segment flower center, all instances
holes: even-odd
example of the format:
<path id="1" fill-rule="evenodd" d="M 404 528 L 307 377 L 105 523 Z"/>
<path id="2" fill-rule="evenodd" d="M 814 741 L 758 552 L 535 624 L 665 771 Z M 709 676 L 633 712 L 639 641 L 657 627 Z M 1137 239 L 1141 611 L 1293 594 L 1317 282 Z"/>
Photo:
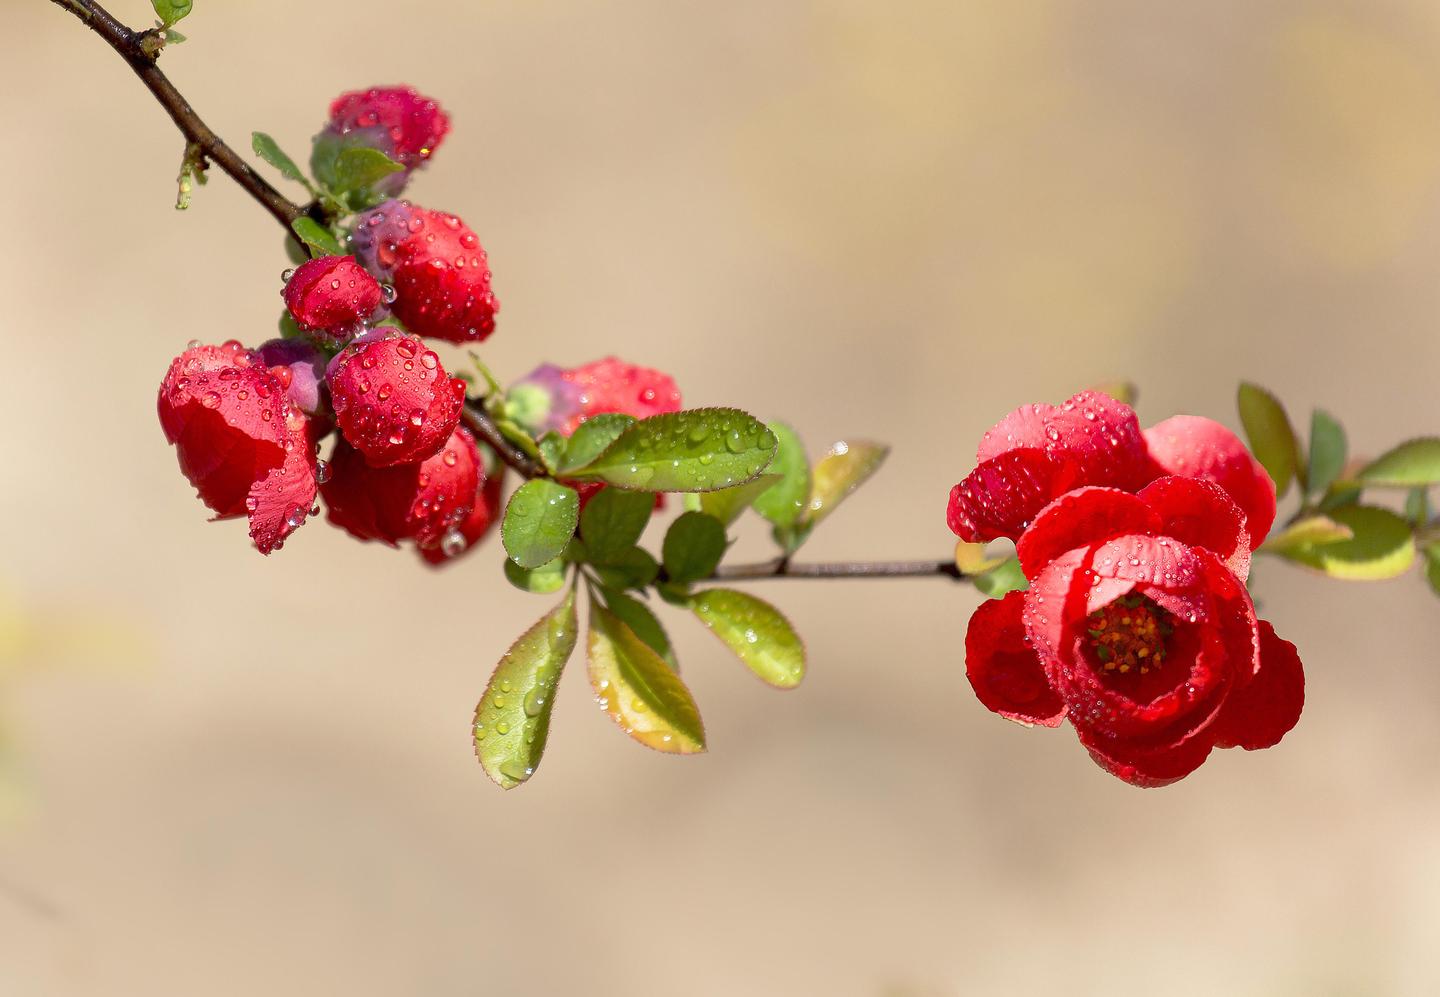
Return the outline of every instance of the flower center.
<path id="1" fill-rule="evenodd" d="M 1151 600 L 1143 596 L 1131 595 L 1117 600 L 1089 615 L 1087 630 L 1091 640 L 1091 646 L 1106 671 L 1127 674 L 1135 670 L 1146 675 L 1165 660 L 1167 639 L 1173 632 L 1169 613 Z"/>

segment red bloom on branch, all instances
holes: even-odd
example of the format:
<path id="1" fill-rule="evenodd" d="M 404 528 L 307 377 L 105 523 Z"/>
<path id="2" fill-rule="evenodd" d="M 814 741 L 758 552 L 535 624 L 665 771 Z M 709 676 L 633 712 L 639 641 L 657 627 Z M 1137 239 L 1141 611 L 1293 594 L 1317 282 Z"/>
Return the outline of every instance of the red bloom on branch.
<path id="1" fill-rule="evenodd" d="M 358 218 L 352 233 L 352 243 L 359 261 L 373 274 L 392 283 L 396 295 L 390 309 L 414 334 L 455 342 L 484 341 L 494 330 L 499 304 L 491 288 L 489 261 L 475 234 L 456 216 L 421 208 L 404 201 L 390 200 Z"/>
<path id="2" fill-rule="evenodd" d="M 450 129 L 449 118 L 436 101 L 407 86 L 373 88 L 341 94 L 330 106 L 330 128 L 342 134 L 358 132 L 369 133 L 373 140 L 370 144 L 409 169 L 420 166 L 439 146 Z"/>
<path id="3" fill-rule="evenodd" d="M 436 566 L 450 563 L 474 548 L 496 523 L 500 515 L 503 465 L 496 466 L 493 472 L 487 473 L 483 460 L 479 467 L 480 481 L 470 513 L 454 527 L 445 533 L 438 544 L 417 547 L 418 552 L 425 561 Z"/>
<path id="4" fill-rule="evenodd" d="M 628 363 L 615 357 L 608 357 L 573 368 L 562 368 L 552 364 L 543 364 L 513 386 L 508 393 L 513 417 L 538 434 L 553 430 L 568 436 L 583 422 L 596 415 L 610 413 L 626 414 L 639 419 L 682 410 L 681 394 L 673 378 L 662 371 Z"/>
<path id="5" fill-rule="evenodd" d="M 281 293 L 287 308 L 301 330 L 312 333 L 326 345 L 339 346 L 361 330 L 364 324 L 383 304 L 381 286 L 353 257 L 329 256 L 307 261 L 293 271 Z"/>
<path id="6" fill-rule="evenodd" d="M 412 464 L 430 457 L 445 445 L 459 421 L 465 393 L 465 382 L 449 376 L 436 353 L 411 336 L 389 336 L 354 342 L 336 357 L 327 376 L 337 424 L 346 441 L 362 453 L 367 461 L 377 467 Z"/>
<path id="7" fill-rule="evenodd" d="M 1209 480 L 1229 494 L 1246 518 L 1246 530 L 1256 547 L 1267 536 L 1275 515 L 1275 489 L 1263 468 L 1233 433 L 1215 421 L 1195 416 L 1175 416 L 1142 433 L 1133 409 L 1102 393 L 1086 390 L 1059 406 L 1040 404 L 1020 407 L 983 435 L 977 454 L 978 467 L 951 490 L 947 512 L 949 528 L 966 542 L 984 542 L 1002 537 L 1017 540 L 1041 509 L 1068 491 L 1085 486 L 1105 486 L 1133 492 L 1163 474 Z"/>
<path id="8" fill-rule="evenodd" d="M 160 387 L 157 408 L 165 438 L 175 446 L 181 469 L 219 519 L 248 516 L 252 540 L 263 554 L 279 549 L 286 537 L 303 523 L 315 501 L 316 487 L 312 440 L 307 419 L 287 397 L 284 385 L 255 355 L 234 341 L 218 346 L 193 346 L 173 361 Z"/>
<path id="9" fill-rule="evenodd" d="M 1243 512 L 1219 486 L 1195 479 L 1166 476 L 1131 494 L 1112 488 L 1085 487 L 1063 495 L 1038 513 L 1016 547 L 1031 588 L 982 605 L 972 617 L 966 641 L 967 673 L 980 701 L 995 713 L 1023 723 L 1055 726 L 1068 717 L 1088 751 L 1105 770 L 1136 786 L 1159 786 L 1178 780 L 1200 765 L 1214 747 L 1264 748 L 1274 745 L 1297 722 L 1303 705 L 1303 670 L 1293 645 L 1277 638 L 1269 624 L 1258 620 L 1244 584 L 1251 550 Z"/>
<path id="10" fill-rule="evenodd" d="M 439 547 L 449 532 L 460 527 L 472 513 L 481 482 L 483 467 L 475 441 L 464 427 L 457 428 L 437 453 L 418 463 L 378 468 L 342 439 L 336 443 L 329 465 L 329 476 L 321 486 L 331 522 L 362 540 L 377 540 L 395 547 L 403 540 L 414 540 L 419 548 Z"/>

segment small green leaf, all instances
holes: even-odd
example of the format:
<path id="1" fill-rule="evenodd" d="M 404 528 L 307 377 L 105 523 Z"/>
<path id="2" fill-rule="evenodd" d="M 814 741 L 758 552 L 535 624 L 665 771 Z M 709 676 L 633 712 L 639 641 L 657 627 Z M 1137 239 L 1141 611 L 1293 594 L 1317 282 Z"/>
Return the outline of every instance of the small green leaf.
<path id="1" fill-rule="evenodd" d="M 767 473 L 747 483 L 730 488 L 701 493 L 685 493 L 684 504 L 687 510 L 705 512 L 728 526 L 763 493 L 780 481 L 780 475 Z"/>
<path id="2" fill-rule="evenodd" d="M 1352 531 L 1351 539 L 1306 546 L 1282 552 L 1282 556 L 1317 569 L 1332 577 L 1356 580 L 1381 580 L 1401 575 L 1412 565 L 1416 552 L 1414 539 L 1409 523 L 1388 509 L 1369 506 L 1348 506 L 1331 511 L 1330 518 Z"/>
<path id="3" fill-rule="evenodd" d="M 559 557 L 571 539 L 578 521 L 579 499 L 575 490 L 548 479 L 532 479 L 520 487 L 513 495 L 507 507 L 502 525 L 502 543 L 510 558 L 520 567 L 530 569 L 537 568 Z"/>
<path id="4" fill-rule="evenodd" d="M 577 630 L 573 588 L 561 603 L 526 632 L 501 659 L 475 711 L 473 734 L 476 754 L 488 776 L 501 787 L 509 790 L 527 780 L 538 766 L 546 744 L 555 693 L 561 673 L 576 644 Z"/>
<path id="5" fill-rule="evenodd" d="M 391 174 L 404 171 L 405 167 L 377 149 L 366 146 L 351 146 L 341 150 L 334 161 L 332 192 L 343 195 L 364 191 Z"/>
<path id="6" fill-rule="evenodd" d="M 166 29 L 164 33 L 164 40 L 167 45 L 176 45 L 184 43 L 188 40 L 187 36 L 178 31 L 171 29 Z"/>
<path id="7" fill-rule="evenodd" d="M 674 670 L 618 617 L 592 599 L 588 651 L 588 675 L 601 707 L 624 732 L 640 743 L 660 751 L 683 754 L 705 751 L 705 734 L 700 714 L 691 694 Z"/>
<path id="8" fill-rule="evenodd" d="M 1405 502 L 1405 517 L 1416 527 L 1422 526 L 1431 518 L 1432 512 L 1428 487 L 1421 486 L 1414 488 L 1407 494 Z"/>
<path id="9" fill-rule="evenodd" d="M 831 513 L 835 508 L 874 474 L 889 454 L 889 446 L 865 441 L 841 442 L 833 445 L 825 457 L 818 462 L 814 469 L 812 490 L 805 514 L 805 521 L 812 529 Z"/>
<path id="10" fill-rule="evenodd" d="M 288 309 L 281 313 L 278 323 L 278 330 L 282 339 L 298 339 L 303 340 L 307 339 L 306 335 L 298 326 Z"/>
<path id="11" fill-rule="evenodd" d="M 265 133 L 259 131 L 252 133 L 252 148 L 261 159 L 273 166 L 286 178 L 302 184 L 313 193 L 314 189 L 306 176 L 295 163 L 278 145 L 272 137 Z"/>
<path id="12" fill-rule="evenodd" d="M 1348 445 L 1343 427 L 1325 411 L 1317 409 L 1312 414 L 1309 448 L 1309 468 L 1307 478 L 1308 493 L 1312 495 L 1323 495 L 1339 477 L 1343 470 L 1348 456 Z"/>
<path id="13" fill-rule="evenodd" d="M 727 543 L 725 527 L 720 521 L 703 512 L 686 512 L 677 518 L 666 533 L 662 550 L 662 559 L 668 579 L 672 582 L 682 584 L 705 578 L 711 574 L 723 556 Z"/>
<path id="14" fill-rule="evenodd" d="M 537 447 L 542 462 L 551 473 L 555 473 L 563 461 L 567 443 L 567 439 L 555 431 L 548 431 L 537 442 Z"/>
<path id="15" fill-rule="evenodd" d="M 1013 591 L 1025 591 L 1029 586 L 1017 559 L 1012 557 L 1001 564 L 973 578 L 973 584 L 983 594 L 992 599 L 998 599 Z"/>
<path id="16" fill-rule="evenodd" d="M 960 541 L 956 544 L 954 561 L 959 571 L 965 576 L 975 576 L 989 571 L 1004 563 L 1008 558 L 1003 556 L 994 558 L 987 553 L 986 544 Z"/>
<path id="17" fill-rule="evenodd" d="M 784 423 L 772 422 L 769 427 L 777 439 L 776 455 L 768 471 L 780 476 L 779 482 L 754 501 L 754 507 L 758 513 L 777 527 L 788 529 L 804 514 L 811 492 L 811 477 L 809 465 L 802 443 L 794 430 Z"/>
<path id="18" fill-rule="evenodd" d="M 292 221 L 292 228 L 296 234 L 310 249 L 313 257 L 345 255 L 345 251 L 333 234 L 314 220 L 305 215 Z"/>
<path id="19" fill-rule="evenodd" d="M 610 558 L 606 563 L 592 565 L 596 574 L 606 587 L 618 590 L 629 589 L 643 590 L 654 583 L 659 573 L 659 565 L 650 553 L 639 547 L 634 547 Z"/>
<path id="20" fill-rule="evenodd" d="M 1436 595 L 1440 595 L 1440 544 L 1436 544 L 1426 548 L 1426 578 L 1432 590 Z"/>
<path id="21" fill-rule="evenodd" d="M 655 614 L 642 602 L 620 591 L 607 588 L 602 591 L 602 597 L 607 608 L 631 629 L 634 634 L 654 651 L 675 671 L 679 672 L 679 665 L 669 638 Z"/>
<path id="22" fill-rule="evenodd" d="M 1341 481 L 1334 483 L 1318 505 L 1320 511 L 1328 513 L 1338 508 L 1356 504 L 1362 496 L 1363 488 L 1352 483 Z"/>
<path id="23" fill-rule="evenodd" d="M 693 595 L 690 606 L 700 620 L 735 653 L 746 666 L 765 682 L 778 688 L 793 688 L 799 684 L 805 674 L 806 656 L 804 645 L 789 622 L 775 607 L 760 599 L 742 592 L 726 589 L 709 589 Z"/>
<path id="24" fill-rule="evenodd" d="M 542 453 L 533 437 L 520 425 L 505 417 L 498 417 L 494 419 L 497 428 L 505 439 L 514 444 L 532 458 L 543 461 Z"/>
<path id="25" fill-rule="evenodd" d="M 1368 487 L 1386 487 L 1407 488 L 1440 484 L 1440 437 L 1428 437 L 1409 440 L 1392 449 L 1366 466 L 1357 476 L 1358 482 Z"/>
<path id="26" fill-rule="evenodd" d="M 151 0 L 151 4 L 163 27 L 169 29 L 191 13 L 193 8 L 193 0 Z"/>
<path id="27" fill-rule="evenodd" d="M 714 408 L 659 415 L 637 422 L 619 435 L 597 458 L 575 471 L 577 476 L 596 478 L 621 488 L 657 492 L 701 492 L 726 488 L 749 481 L 765 471 L 776 449 L 776 435 L 751 416 L 737 409 Z"/>
<path id="28" fill-rule="evenodd" d="M 1296 474 L 1298 466 L 1298 446 L 1295 434 L 1283 407 L 1276 397 L 1265 389 L 1249 382 L 1240 384 L 1237 398 L 1240 417 L 1252 451 L 1275 483 L 1277 497 L 1284 495 Z"/>
<path id="29" fill-rule="evenodd" d="M 508 558 L 503 562 L 505 577 L 512 585 L 521 590 L 536 594 L 548 594 L 560 590 L 564 585 L 567 565 L 563 558 L 557 558 L 533 569 L 524 569 Z"/>
<path id="30" fill-rule="evenodd" d="M 593 461 L 627 429 L 638 421 L 633 416 L 617 413 L 605 413 L 591 417 L 577 427 L 569 439 L 564 460 L 560 469 L 560 473 L 569 473 Z"/>
<path id="31" fill-rule="evenodd" d="M 1260 549 L 1265 552 L 1285 556 L 1290 552 L 1352 539 L 1354 535 L 1350 528 L 1325 515 L 1313 515 L 1300 520 L 1271 536 Z"/>
<path id="32" fill-rule="evenodd" d="M 580 515 L 580 534 L 587 548 L 590 560 L 598 564 L 607 564 L 614 558 L 633 548 L 643 533 L 654 507 L 655 497 L 645 493 L 627 492 L 617 489 L 603 488 L 590 498 Z"/>

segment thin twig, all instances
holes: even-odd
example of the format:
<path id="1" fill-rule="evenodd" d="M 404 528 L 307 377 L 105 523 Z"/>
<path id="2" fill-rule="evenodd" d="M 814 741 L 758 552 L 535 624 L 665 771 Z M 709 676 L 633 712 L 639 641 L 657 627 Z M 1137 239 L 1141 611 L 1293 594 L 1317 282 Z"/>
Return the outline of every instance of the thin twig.
<path id="1" fill-rule="evenodd" d="M 764 562 L 719 566 L 711 577 L 716 580 L 734 581 L 797 578 L 811 579 L 880 577 L 889 578 L 945 576 L 955 580 L 964 580 L 966 576 L 953 561 L 884 561 L 862 562 L 796 563 L 783 557 Z"/>
<path id="2" fill-rule="evenodd" d="M 468 398 L 462 413 L 462 420 L 475 436 L 492 448 L 506 465 L 527 479 L 546 476 L 545 468 L 504 436 L 481 402 Z"/>
<path id="3" fill-rule="evenodd" d="M 204 122 L 156 64 L 156 56 L 147 51 L 142 43 L 147 33 L 133 31 L 117 20 L 99 4 L 90 0 L 51 0 L 57 5 L 75 15 L 122 57 L 167 112 L 188 142 L 196 146 L 270 213 L 290 233 L 292 222 L 306 213 L 306 208 L 286 198 L 252 168 Z"/>

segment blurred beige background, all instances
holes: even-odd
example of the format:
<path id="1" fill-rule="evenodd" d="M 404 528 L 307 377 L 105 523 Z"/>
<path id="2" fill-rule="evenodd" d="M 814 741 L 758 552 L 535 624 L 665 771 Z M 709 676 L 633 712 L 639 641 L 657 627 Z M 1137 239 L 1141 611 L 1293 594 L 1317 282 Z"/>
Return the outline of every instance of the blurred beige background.
<path id="1" fill-rule="evenodd" d="M 1067 732 L 1023 731 L 983 712 L 964 683 L 961 642 L 974 591 L 933 581 L 767 585 L 810 641 L 811 675 L 794 694 L 768 692 L 693 625 L 667 615 L 710 731 L 711 755 L 676 760 L 628 744 L 594 709 L 576 661 L 566 677 L 545 766 L 527 788 L 501 794 L 472 759 L 467 723 L 494 659 L 547 604 L 505 585 L 495 548 L 444 574 L 314 524 L 268 561 L 248 549 L 242 524 L 209 525 L 157 428 L 153 396 L 168 361 L 188 339 L 261 341 L 274 330 L 283 260 L 275 224 L 218 175 L 183 216 L 170 209 L 181 141 L 116 56 L 47 0 L 0 0 L 4 320 L 0 581 L 27 612 L 132 627 L 139 645 L 48 669 L 20 654 L 0 700 L 25 805 L 0 828 L 0 994 L 960 995 L 1002 993 L 1253 995 L 1432 994 L 1440 990 L 1439 612 L 1417 577 L 1365 588 L 1260 566 L 1265 614 L 1301 647 L 1310 680 L 1305 719 L 1276 751 L 1220 754 L 1178 787 L 1141 793 L 1102 775 Z M 1321 403 L 1342 416 L 1359 451 L 1440 427 L 1440 6 L 1425 0 L 905 2 L 378 0 L 200 0 L 165 68 L 216 128 L 241 147 L 258 127 L 300 154 L 339 89 L 403 79 L 443 99 L 456 129 L 412 195 L 465 216 L 490 250 L 504 311 L 485 358 L 506 375 L 613 352 L 674 371 L 690 403 L 732 403 L 793 421 L 815 450 L 847 433 L 894 441 L 890 466 L 813 540 L 807 557 L 945 556 L 944 495 L 970 467 L 977 435 L 1012 406 L 1124 375 L 1140 381 L 1145 422 L 1188 410 L 1232 422 L 1236 378 L 1263 380 L 1302 414 Z M 116 15 L 145 22 L 144 0 L 113 0 Z M 753 523 L 743 552 L 765 551 Z"/>

